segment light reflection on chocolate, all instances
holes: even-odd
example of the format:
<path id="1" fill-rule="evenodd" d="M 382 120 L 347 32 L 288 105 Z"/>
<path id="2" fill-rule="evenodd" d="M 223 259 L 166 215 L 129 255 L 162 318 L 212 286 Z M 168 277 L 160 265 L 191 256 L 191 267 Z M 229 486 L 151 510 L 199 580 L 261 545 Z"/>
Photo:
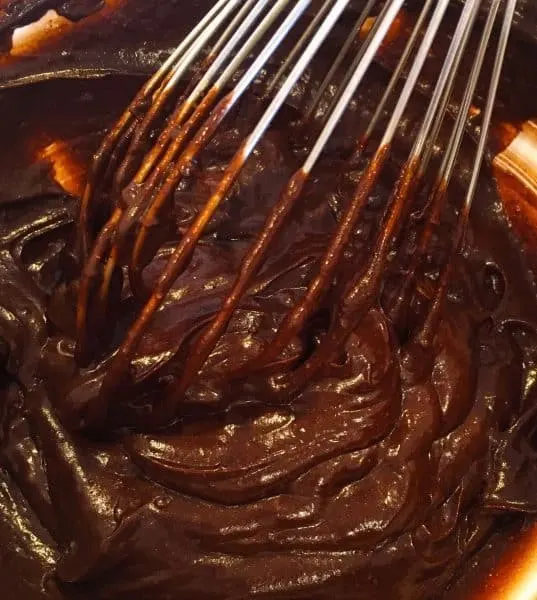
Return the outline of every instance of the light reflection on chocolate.
<path id="1" fill-rule="evenodd" d="M 78 162 L 72 147 L 76 145 L 76 141 L 65 141 L 57 140 L 47 145 L 38 152 L 36 158 L 36 162 L 44 161 L 50 164 L 52 168 L 53 176 L 54 181 L 68 194 L 74 196 L 80 196 L 83 190 L 86 170 L 86 165 L 83 165 Z"/>
<path id="2" fill-rule="evenodd" d="M 66 31 L 76 26 L 73 23 L 64 17 L 60 16 L 54 11 L 50 10 L 36 22 L 17 29 L 13 32 L 12 45 L 9 55 L 17 57 L 34 54 L 40 50 L 40 46 L 45 42 L 61 37 Z"/>
<path id="3" fill-rule="evenodd" d="M 520 131 L 503 151 L 496 156 L 493 162 L 494 173 L 505 209 L 510 219 L 517 231 L 528 244 L 531 249 L 535 248 L 537 243 L 537 121 L 527 121 L 522 126 Z"/>
<path id="4" fill-rule="evenodd" d="M 537 530 L 535 525 L 518 537 L 515 544 L 508 548 L 495 570 L 484 581 L 483 585 L 472 594 L 471 600 L 535 600 L 537 596 Z"/>

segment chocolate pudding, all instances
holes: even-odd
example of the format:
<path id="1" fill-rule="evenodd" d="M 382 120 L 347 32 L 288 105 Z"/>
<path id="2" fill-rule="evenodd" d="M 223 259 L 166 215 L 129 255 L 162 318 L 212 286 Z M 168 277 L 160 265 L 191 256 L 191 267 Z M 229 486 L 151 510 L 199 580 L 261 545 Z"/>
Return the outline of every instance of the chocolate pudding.
<path id="1" fill-rule="evenodd" d="M 304 191 L 200 373 L 177 400 L 172 414 L 160 410 L 164 396 L 179 378 L 198 336 L 220 307 L 246 254 L 290 176 L 300 167 L 327 106 L 304 128 L 303 110 L 342 41 L 343 25 L 322 51 L 248 161 L 138 345 L 128 373 L 101 408 L 99 391 L 120 343 L 143 306 L 123 267 L 114 275 L 106 319 L 90 319 L 84 357 L 76 352 L 76 310 L 81 268 L 76 235 L 80 199 L 93 152 L 145 80 L 139 63 L 119 67 L 113 51 L 98 66 L 102 71 L 38 81 L 14 85 L 20 62 L 5 59 L 13 80 L 0 93 L 3 136 L 0 171 L 0 571 L 5 600 L 81 599 L 94 600 L 163 600 L 167 599 L 448 600 L 471 597 L 474 572 L 487 573 L 508 542 L 532 525 L 537 506 L 537 304 L 534 248 L 520 237 L 505 213 L 489 161 L 482 170 L 464 249 L 453 262 L 449 290 L 429 348 L 411 343 L 430 306 L 445 261 L 475 156 L 477 123 L 470 119 L 449 197 L 405 306 L 397 306 L 398 293 L 415 252 L 431 181 L 426 177 L 387 260 L 381 292 L 336 353 L 301 386 L 286 386 L 340 316 L 338 305 L 346 282 L 359 274 L 369 256 L 389 198 L 425 110 L 439 56 L 432 56 L 400 127 L 390 161 L 368 202 L 332 281 L 303 328 L 265 369 L 250 372 L 247 367 L 273 338 L 289 309 L 303 297 L 376 144 L 359 161 L 350 159 L 384 89 L 398 45 L 384 49 L 330 141 Z M 221 125 L 180 186 L 149 237 L 157 240 L 140 277 L 144 291 L 152 290 L 173 250 L 221 178 L 227 164 L 265 107 L 262 77 Z M 516 80 L 517 102 L 509 85 L 501 85 L 489 159 L 511 140 L 535 95 L 534 82 Z M 515 37 L 506 66 L 507 78 L 524 71 L 515 56 L 527 54 L 526 70 L 536 57 L 531 41 Z M 115 204 L 131 197 L 103 190 L 91 226 L 96 236 Z M 441 132 L 435 165 L 450 134 L 458 93 Z M 212 3 L 198 1 L 182 24 L 182 32 Z M 69 18 L 94 18 L 103 7 L 88 1 L 84 14 L 64 12 Z M 9 29 L 53 6 L 49 1 L 9 23 Z M 132 45 L 144 38 L 135 26 L 127 36 Z M 190 2 L 175 2 L 175 12 L 189 12 Z M 85 48 L 77 55 L 82 65 L 92 57 Z M 158 63 L 158 35 L 150 39 Z M 169 36 L 162 39 L 161 51 L 169 50 Z"/>

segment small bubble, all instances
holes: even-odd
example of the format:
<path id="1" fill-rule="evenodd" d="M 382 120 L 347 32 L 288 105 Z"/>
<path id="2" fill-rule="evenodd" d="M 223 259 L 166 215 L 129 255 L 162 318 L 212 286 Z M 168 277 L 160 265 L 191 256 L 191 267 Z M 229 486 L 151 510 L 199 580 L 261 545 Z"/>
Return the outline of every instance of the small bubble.
<path id="1" fill-rule="evenodd" d="M 170 504 L 172 500 L 173 499 L 169 496 L 160 496 L 156 498 L 155 497 L 154 503 L 155 507 L 160 510 L 163 510 L 167 508 Z"/>

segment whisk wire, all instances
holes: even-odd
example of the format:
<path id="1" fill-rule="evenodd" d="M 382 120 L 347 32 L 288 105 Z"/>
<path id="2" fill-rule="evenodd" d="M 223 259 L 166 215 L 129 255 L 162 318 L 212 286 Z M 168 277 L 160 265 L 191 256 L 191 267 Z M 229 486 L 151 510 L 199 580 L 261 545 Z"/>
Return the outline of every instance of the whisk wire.
<path id="1" fill-rule="evenodd" d="M 361 137 L 355 153 L 355 158 L 360 156 L 370 140 L 392 94 L 403 73 L 414 48 L 419 38 L 420 33 L 435 0 L 426 0 L 401 56 L 389 82 L 368 125 L 366 130 Z"/>
<path id="2" fill-rule="evenodd" d="M 385 4 L 371 31 L 370 35 L 357 54 L 360 59 L 354 67 L 351 76 L 343 89 L 333 110 L 330 111 L 330 115 L 323 129 L 303 166 L 304 171 L 311 172 L 328 140 L 333 133 L 343 114 L 370 66 L 393 21 L 399 12 L 404 2 L 400 0 L 393 0 Z"/>
<path id="3" fill-rule="evenodd" d="M 314 96 L 304 116 L 304 121 L 308 121 L 314 113 L 327 88 L 333 82 L 334 77 L 350 49 L 356 42 L 356 40 L 367 18 L 370 14 L 375 4 L 376 0 L 368 0 L 361 12 L 352 29 L 330 68 L 328 72 L 325 76 Z M 354 64 L 352 70 L 357 66 Z"/>
<path id="4" fill-rule="evenodd" d="M 314 18 L 299 39 L 270 82 L 265 92 L 265 98 L 268 98 L 284 74 L 293 63 L 306 44 L 322 21 L 333 4 L 335 0 L 325 0 L 325 1 Z"/>

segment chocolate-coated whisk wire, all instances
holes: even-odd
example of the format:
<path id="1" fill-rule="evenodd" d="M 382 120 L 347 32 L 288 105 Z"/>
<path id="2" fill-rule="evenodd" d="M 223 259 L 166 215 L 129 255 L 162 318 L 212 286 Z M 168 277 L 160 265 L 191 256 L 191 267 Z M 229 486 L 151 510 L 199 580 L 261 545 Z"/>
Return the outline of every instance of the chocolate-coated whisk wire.
<path id="1" fill-rule="evenodd" d="M 375 5 L 375 0 L 369 0 L 360 13 L 356 22 L 330 68 L 328 72 L 325 76 L 314 96 L 304 116 L 304 121 L 308 121 L 315 111 L 326 90 L 333 81 L 343 61 L 347 55 L 350 49 L 356 42 L 356 38 L 358 37 L 363 26 Z M 356 61 L 348 72 L 354 71 L 357 63 Z M 343 84 L 340 89 L 344 87 Z"/>

